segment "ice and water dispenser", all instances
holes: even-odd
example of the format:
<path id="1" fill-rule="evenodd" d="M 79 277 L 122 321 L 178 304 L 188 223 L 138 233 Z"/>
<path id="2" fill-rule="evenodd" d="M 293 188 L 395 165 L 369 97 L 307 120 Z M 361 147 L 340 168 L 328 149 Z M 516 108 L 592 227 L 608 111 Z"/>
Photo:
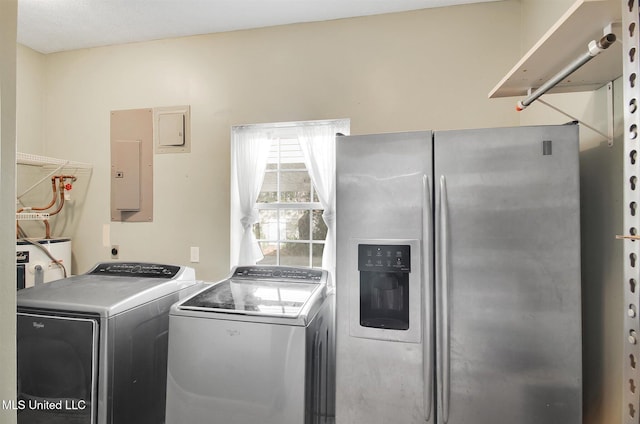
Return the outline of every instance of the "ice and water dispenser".
<path id="1" fill-rule="evenodd" d="M 365 327 L 392 330 L 408 330 L 410 326 L 409 299 L 409 280 L 411 269 L 411 245 L 358 244 L 358 260 L 360 304 L 360 326 Z"/>

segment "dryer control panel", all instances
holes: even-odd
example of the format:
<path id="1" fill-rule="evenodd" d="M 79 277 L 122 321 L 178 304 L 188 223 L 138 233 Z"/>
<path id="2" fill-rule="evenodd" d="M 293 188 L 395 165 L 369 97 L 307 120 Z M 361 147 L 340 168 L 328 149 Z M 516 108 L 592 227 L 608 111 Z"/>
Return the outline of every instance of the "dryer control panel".
<path id="1" fill-rule="evenodd" d="M 181 266 L 159 264 L 131 262 L 109 262 L 99 264 L 93 269 L 86 274 L 91 275 L 104 275 L 126 277 L 142 277 L 155 278 L 172 279 L 180 272 Z"/>

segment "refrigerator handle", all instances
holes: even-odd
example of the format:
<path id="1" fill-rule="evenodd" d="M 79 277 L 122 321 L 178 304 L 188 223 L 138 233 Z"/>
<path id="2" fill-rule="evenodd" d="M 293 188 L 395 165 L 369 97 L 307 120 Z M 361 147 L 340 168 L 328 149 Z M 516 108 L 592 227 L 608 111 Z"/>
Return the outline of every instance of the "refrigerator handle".
<path id="1" fill-rule="evenodd" d="M 423 297 L 422 301 L 423 343 L 423 395 L 424 415 L 425 421 L 429 422 L 431 415 L 433 398 L 434 370 L 434 364 L 433 307 L 433 275 L 431 263 L 432 257 L 433 235 L 432 237 L 433 225 L 431 190 L 431 185 L 428 177 L 424 174 L 422 182 L 422 241 L 423 245 L 422 254 Z"/>
<path id="2" fill-rule="evenodd" d="M 448 201 L 445 175 L 440 176 L 440 211 L 439 224 L 441 237 L 439 249 L 441 288 L 441 320 L 442 342 L 440 347 L 441 351 L 442 365 L 442 389 L 441 393 L 442 399 L 443 424 L 447 423 L 449 418 L 450 398 L 450 331 L 449 290 L 450 286 L 449 275 L 450 274 L 448 253 L 449 249 Z"/>

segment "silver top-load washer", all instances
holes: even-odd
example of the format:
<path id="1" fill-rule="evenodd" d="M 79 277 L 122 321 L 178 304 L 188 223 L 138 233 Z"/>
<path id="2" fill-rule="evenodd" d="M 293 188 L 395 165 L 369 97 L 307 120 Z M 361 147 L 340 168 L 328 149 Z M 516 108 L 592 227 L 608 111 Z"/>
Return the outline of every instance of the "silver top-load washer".
<path id="1" fill-rule="evenodd" d="M 230 278 L 224 280 L 195 295 L 176 306 L 175 310 L 207 313 L 206 317 L 213 317 L 212 313 L 223 314 L 225 319 L 233 319 L 247 321 L 275 323 L 304 326 L 312 319 L 326 296 L 327 284 L 327 271 L 301 268 L 240 267 L 235 269 Z"/>
<path id="2" fill-rule="evenodd" d="M 98 264 L 87 273 L 20 290 L 17 294 L 18 423 L 110 424 L 139 423 L 158 424 L 163 422 L 166 391 L 166 365 L 170 306 L 200 289 L 202 284 L 196 281 L 194 269 L 187 267 L 148 263 L 110 262 Z"/>
<path id="3" fill-rule="evenodd" d="M 171 310 L 170 321 L 166 424 L 210 423 L 215 424 L 245 424 L 251 422 L 266 424 L 299 424 L 315 422 L 333 415 L 334 360 L 333 353 L 334 298 L 327 271 L 316 269 L 273 266 L 235 267 L 227 278 L 174 305 Z"/>

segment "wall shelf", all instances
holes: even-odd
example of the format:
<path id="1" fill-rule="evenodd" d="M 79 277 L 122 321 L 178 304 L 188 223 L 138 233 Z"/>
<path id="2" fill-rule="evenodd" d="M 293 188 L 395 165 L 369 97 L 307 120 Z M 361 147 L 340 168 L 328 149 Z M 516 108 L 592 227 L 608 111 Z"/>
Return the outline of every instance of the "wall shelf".
<path id="1" fill-rule="evenodd" d="M 86 169 L 91 170 L 93 166 L 85 163 L 66 160 L 37 155 L 18 152 L 16 155 L 16 160 L 18 165 L 27 165 L 44 167 L 48 166 L 78 169 Z"/>
<path id="2" fill-rule="evenodd" d="M 525 96 L 551 78 L 577 57 L 587 51 L 587 45 L 592 40 L 599 40 L 604 34 L 604 30 L 608 25 L 621 23 L 621 0 L 577 0 L 562 17 L 558 20 L 489 93 L 488 98 Z M 613 45 L 567 77 L 548 92 L 553 93 L 588 91 L 597 89 L 622 76 L 622 44 L 616 41 Z"/>
<path id="3" fill-rule="evenodd" d="M 24 221 L 26 220 L 31 221 L 35 220 L 38 221 L 47 220 L 51 217 L 49 213 L 31 212 L 18 212 L 20 213 L 16 213 L 16 220 L 20 221 Z"/>
<path id="4" fill-rule="evenodd" d="M 16 154 L 16 161 L 17 165 L 24 165 L 42 168 L 46 173 L 43 177 L 28 188 L 19 193 L 17 197 L 18 202 L 23 197 L 49 178 L 61 172 L 67 174 L 73 174 L 92 173 L 93 165 L 85 163 L 31 154 L 18 152 Z"/>

